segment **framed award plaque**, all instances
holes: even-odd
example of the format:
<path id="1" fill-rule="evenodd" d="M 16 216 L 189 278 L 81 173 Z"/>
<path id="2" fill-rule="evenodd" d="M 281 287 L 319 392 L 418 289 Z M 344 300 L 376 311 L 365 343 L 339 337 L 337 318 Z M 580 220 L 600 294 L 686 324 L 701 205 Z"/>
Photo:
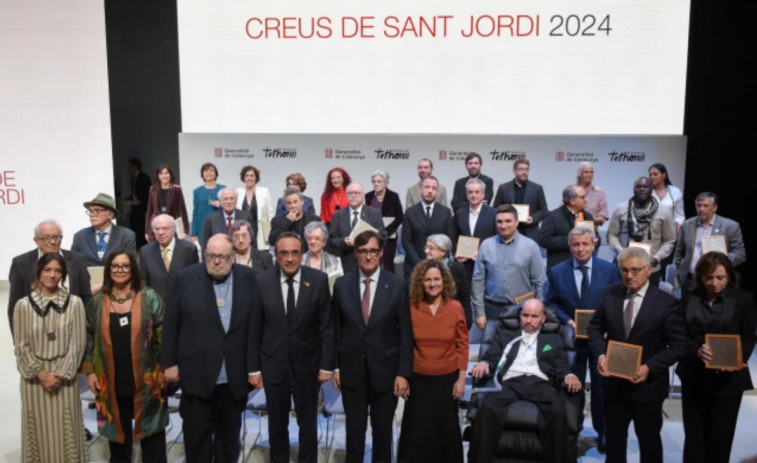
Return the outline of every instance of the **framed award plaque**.
<path id="1" fill-rule="evenodd" d="M 588 325 L 595 311 L 593 310 L 575 309 L 574 314 L 574 322 L 576 326 L 575 333 L 575 339 L 588 339 L 587 330 Z"/>
<path id="2" fill-rule="evenodd" d="M 709 346 L 713 356 L 711 362 L 705 362 L 706 368 L 713 369 L 729 369 L 738 370 L 743 367 L 741 336 L 734 334 L 711 334 L 709 333 L 705 335 L 705 343 Z"/>
<path id="3" fill-rule="evenodd" d="M 625 379 L 632 381 L 641 363 L 642 353 L 642 346 L 614 341 L 609 341 L 606 353 L 605 366 L 608 373 L 612 376 Z"/>

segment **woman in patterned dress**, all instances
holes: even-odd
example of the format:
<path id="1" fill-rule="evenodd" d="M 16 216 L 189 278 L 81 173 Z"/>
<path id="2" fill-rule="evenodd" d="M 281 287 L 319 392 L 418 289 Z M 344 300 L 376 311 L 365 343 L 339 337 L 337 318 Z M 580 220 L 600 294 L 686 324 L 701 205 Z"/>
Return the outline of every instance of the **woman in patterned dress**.
<path id="1" fill-rule="evenodd" d="M 83 303 L 79 297 L 70 294 L 58 284 L 67 276 L 66 263 L 61 255 L 56 253 L 45 253 L 38 261 L 35 271 L 36 289 L 15 304 L 13 326 L 17 367 L 21 377 L 22 427 L 22 462 L 29 463 L 79 462 L 88 460 L 86 448 L 77 372 L 85 349 L 85 315 Z"/>

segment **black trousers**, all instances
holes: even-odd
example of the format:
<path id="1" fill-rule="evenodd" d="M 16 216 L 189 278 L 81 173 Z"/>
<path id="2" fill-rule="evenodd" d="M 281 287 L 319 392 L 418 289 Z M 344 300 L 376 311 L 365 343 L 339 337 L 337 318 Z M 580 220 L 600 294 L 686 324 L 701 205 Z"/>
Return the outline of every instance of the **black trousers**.
<path id="1" fill-rule="evenodd" d="M 730 462 L 730 456 L 739 410 L 742 399 L 742 393 L 724 395 L 720 393 L 725 377 L 729 373 L 717 373 L 700 368 L 701 375 L 693 376 L 689 378 L 682 378 L 682 406 L 685 437 L 683 461 L 687 463 L 697 462 L 708 463 Z"/>
<path id="2" fill-rule="evenodd" d="M 563 397 L 552 384 L 535 376 L 519 376 L 502 382 L 502 390 L 486 396 L 476 413 L 470 450 L 470 461 L 477 463 L 489 463 L 494 461 L 495 451 L 502 433 L 506 415 L 505 410 L 513 401 L 522 400 L 534 403 L 540 411 L 539 439 L 544 452 L 549 462 L 562 462 L 566 460 L 567 430 L 566 411 Z"/>
<path id="3" fill-rule="evenodd" d="M 585 386 L 586 370 L 589 370 L 591 381 L 591 408 L 592 424 L 595 431 L 602 434 L 606 433 L 606 428 L 604 402 L 604 391 L 602 377 L 599 373 L 597 367 L 597 358 L 592 355 L 587 340 L 581 339 L 576 339 L 576 351 L 573 371 L 581 381 L 583 387 Z M 586 396 L 584 387 L 578 394 L 580 407 L 579 428 L 580 430 L 584 419 L 584 412 Z"/>
<path id="4" fill-rule="evenodd" d="M 110 458 L 110 463 L 131 463 L 132 459 L 133 439 L 132 421 L 134 417 L 134 396 L 117 397 L 120 421 L 124 432 L 125 439 L 123 444 L 111 441 L 109 441 Z M 140 440 L 143 463 L 164 463 L 167 461 L 166 456 L 166 451 L 165 430 L 159 432 Z"/>
<path id="5" fill-rule="evenodd" d="M 288 426 L 292 395 L 294 398 L 295 409 L 299 430 L 299 444 L 298 461 L 316 463 L 318 455 L 317 415 L 319 384 L 315 375 L 308 383 L 298 383 L 290 366 L 289 373 L 281 383 L 275 384 L 268 382 L 265 375 L 263 376 L 267 407 L 271 462 L 288 462 L 290 449 Z"/>
<path id="6" fill-rule="evenodd" d="M 629 384 L 624 384 L 619 388 L 609 386 L 606 380 L 605 385 L 605 410 L 607 426 L 607 442 L 606 463 L 626 463 L 627 437 L 629 424 L 632 420 L 639 444 L 641 463 L 663 463 L 663 450 L 661 437 L 662 421 L 662 401 L 636 402 L 631 398 L 630 389 L 631 383 L 622 379 L 611 378 L 607 381 L 623 381 Z"/>
<path id="7" fill-rule="evenodd" d="M 397 403 L 397 398 L 392 389 L 380 392 L 375 390 L 369 379 L 354 388 L 342 387 L 342 396 L 346 417 L 346 441 L 347 450 L 346 463 L 363 463 L 365 451 L 365 437 L 368 416 L 370 416 L 372 431 L 372 462 L 391 462 L 392 432 L 392 426 Z"/>
<path id="8" fill-rule="evenodd" d="M 184 435 L 186 458 L 188 463 L 237 463 L 240 451 L 240 440 L 241 414 L 246 404 L 247 397 L 235 398 L 227 384 L 219 384 L 214 389 L 210 397 L 204 398 L 183 393 L 180 402 L 180 415 L 183 421 L 182 427 Z"/>

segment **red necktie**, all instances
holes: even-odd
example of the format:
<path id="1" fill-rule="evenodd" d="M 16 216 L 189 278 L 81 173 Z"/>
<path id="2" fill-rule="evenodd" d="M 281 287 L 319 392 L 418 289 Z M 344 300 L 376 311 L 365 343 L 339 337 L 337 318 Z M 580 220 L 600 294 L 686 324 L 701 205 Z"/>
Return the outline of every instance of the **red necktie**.
<path id="1" fill-rule="evenodd" d="M 371 278 L 366 278 L 364 281 L 365 288 L 362 297 L 362 311 L 365 325 L 366 324 L 367 326 L 370 313 L 370 286 Z"/>
<path id="2" fill-rule="evenodd" d="M 230 235 L 231 235 L 232 225 L 232 218 L 231 216 L 227 216 L 227 234 Z"/>

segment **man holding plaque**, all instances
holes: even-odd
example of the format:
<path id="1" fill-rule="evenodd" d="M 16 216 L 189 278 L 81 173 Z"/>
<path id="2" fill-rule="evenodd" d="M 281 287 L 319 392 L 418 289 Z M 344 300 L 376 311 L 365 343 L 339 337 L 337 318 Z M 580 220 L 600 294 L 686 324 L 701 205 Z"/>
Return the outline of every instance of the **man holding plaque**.
<path id="1" fill-rule="evenodd" d="M 625 462 L 628 427 L 633 420 L 639 444 L 642 462 L 663 462 L 663 451 L 660 433 L 662 428 L 662 405 L 669 392 L 669 367 L 682 358 L 688 346 L 683 319 L 676 299 L 648 282 L 651 272 L 650 257 L 644 249 L 637 247 L 629 247 L 622 250 L 618 256 L 618 265 L 621 274 L 622 284 L 608 286 L 600 296 L 595 313 L 588 326 L 588 336 L 592 353 L 597 359 L 598 372 L 604 377 L 605 411 L 607 426 L 607 462 Z M 624 365 L 616 363 L 617 359 L 605 355 L 608 341 L 621 342 L 640 349 L 640 364 L 630 380 L 610 376 Z"/>
<path id="2" fill-rule="evenodd" d="M 660 262 L 672 254 L 675 246 L 675 222 L 670 208 L 659 207 L 658 201 L 652 194 L 651 180 L 647 177 L 639 177 L 634 181 L 632 197 L 616 206 L 611 216 L 607 231 L 607 238 L 608 244 L 615 252 L 619 252 L 624 248 L 639 243 L 650 250 L 650 264 L 653 268 L 650 279 L 655 286 L 660 282 Z"/>
<path id="3" fill-rule="evenodd" d="M 478 245 L 484 240 L 497 234 L 496 219 L 495 209 L 487 205 L 484 200 L 487 190 L 487 186 L 481 179 L 475 178 L 471 178 L 466 183 L 465 188 L 467 200 L 467 204 L 455 211 L 455 219 L 457 231 L 459 237 L 469 237 L 478 238 Z M 467 272 L 468 278 L 472 277 L 475 256 L 466 256 L 462 255 L 458 246 L 458 253 L 456 260 L 463 263 Z"/>
<path id="4" fill-rule="evenodd" d="M 575 185 L 569 185 L 562 191 L 562 206 L 550 212 L 548 216 L 542 222 L 537 241 L 539 245 L 547 250 L 547 268 L 551 268 L 555 265 L 571 258 L 571 251 L 568 239 L 568 234 L 575 226 L 583 226 L 594 230 L 593 216 L 588 212 L 584 210 L 587 203 L 586 198 L 586 192 L 583 187 Z"/>
<path id="5" fill-rule="evenodd" d="M 712 244 L 712 250 L 719 250 L 727 255 L 733 265 L 736 266 L 746 261 L 746 253 L 739 223 L 733 220 L 717 215 L 718 203 L 717 197 L 714 193 L 704 192 L 698 195 L 695 200 L 697 216 L 688 219 L 684 222 L 675 252 L 675 260 L 677 281 L 683 288 L 688 289 L 693 281 L 694 269 L 700 257 L 708 251 L 708 244 Z M 718 236 L 723 238 L 718 240 Z M 705 247 L 703 252 L 703 243 Z"/>
<path id="6" fill-rule="evenodd" d="M 539 184 L 529 180 L 530 166 L 530 161 L 524 157 L 513 162 L 513 169 L 514 179 L 499 186 L 493 200 L 492 207 L 496 208 L 500 205 L 510 204 L 522 206 L 527 206 L 528 215 L 520 217 L 518 227 L 520 233 L 534 240 L 537 239 L 540 223 L 549 213 L 543 187 Z"/>
<path id="7" fill-rule="evenodd" d="M 548 281 L 548 289 L 546 299 L 548 305 L 555 309 L 562 323 L 570 325 L 576 331 L 575 315 L 576 309 L 595 310 L 601 293 L 606 286 L 621 283 L 620 275 L 616 266 L 609 262 L 593 256 L 595 235 L 593 230 L 578 226 L 569 232 L 568 237 L 572 259 L 560 263 L 547 271 Z M 585 331 L 582 338 L 577 332 L 575 360 L 573 370 L 584 386 L 587 364 L 591 377 L 591 406 L 592 424 L 597 434 L 597 450 L 606 451 L 606 429 L 604 407 L 604 393 L 601 377 L 597 369 L 596 357 L 591 354 Z M 580 394 L 580 424 L 584 421 L 584 412 L 585 394 Z"/>

